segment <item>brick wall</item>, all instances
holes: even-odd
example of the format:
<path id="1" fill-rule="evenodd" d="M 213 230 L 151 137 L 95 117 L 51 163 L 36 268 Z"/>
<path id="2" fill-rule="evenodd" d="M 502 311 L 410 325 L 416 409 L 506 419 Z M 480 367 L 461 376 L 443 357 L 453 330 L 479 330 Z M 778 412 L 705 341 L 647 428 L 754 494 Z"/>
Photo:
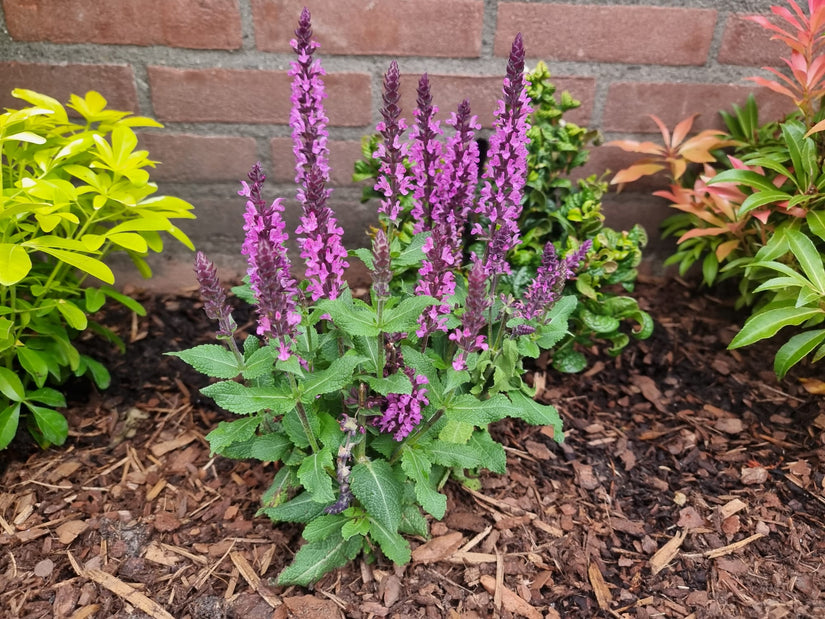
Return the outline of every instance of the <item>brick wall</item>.
<path id="1" fill-rule="evenodd" d="M 696 128 L 719 125 L 717 110 L 743 101 L 752 88 L 744 77 L 758 73 L 762 64 L 776 64 L 783 50 L 743 15 L 768 12 L 772 0 L 594 0 L 588 3 L 543 1 L 465 0 L 2 0 L 0 23 L 0 106 L 16 106 L 9 92 L 16 87 L 31 88 L 65 101 L 70 93 L 99 90 L 115 107 L 154 117 L 165 124 L 165 130 L 143 132 L 141 141 L 160 164 L 153 174 L 163 192 L 177 194 L 195 203 L 199 219 L 184 226 L 198 245 L 228 267 L 236 267 L 243 201 L 235 195 L 238 180 L 257 159 L 270 172 L 270 195 L 294 196 L 289 126 L 289 41 L 302 6 L 308 4 L 327 77 L 334 192 L 332 201 L 353 245 L 372 218 L 372 207 L 359 204 L 360 189 L 350 182 L 352 163 L 360 154 L 359 141 L 378 121 L 381 77 L 391 59 L 398 59 L 405 80 L 403 104 L 409 119 L 418 74 L 429 72 L 437 104 L 447 112 L 467 96 L 486 127 L 490 126 L 510 43 L 516 32 L 523 32 L 529 64 L 546 60 L 557 84 L 584 103 L 570 119 L 601 130 L 608 139 L 656 131 L 647 114 L 656 114 L 670 125 L 691 113 L 701 113 Z M 657 241 L 657 224 L 668 210 L 645 193 L 631 191 L 605 200 L 610 224 L 620 227 L 640 221 L 654 238 L 650 256 L 657 260 L 670 249 Z M 167 283 L 189 282 L 189 256 L 176 250 L 154 264 Z M 588 173 L 620 168 L 629 158 L 616 149 L 601 147 L 594 151 Z M 765 117 L 776 117 L 786 108 L 783 99 L 757 90 Z"/>

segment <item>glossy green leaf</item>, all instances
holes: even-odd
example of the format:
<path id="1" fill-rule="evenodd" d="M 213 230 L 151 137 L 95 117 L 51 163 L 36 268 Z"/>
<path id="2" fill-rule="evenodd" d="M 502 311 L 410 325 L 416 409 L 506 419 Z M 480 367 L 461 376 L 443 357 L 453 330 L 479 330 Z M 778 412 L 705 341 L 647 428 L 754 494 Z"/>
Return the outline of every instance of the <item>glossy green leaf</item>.
<path id="1" fill-rule="evenodd" d="M 825 329 L 817 329 L 819 330 L 808 331 L 798 334 L 789 339 L 777 352 L 774 361 L 774 370 L 776 374 L 780 379 L 784 377 L 790 368 L 800 361 L 825 341 Z"/>
<path id="2" fill-rule="evenodd" d="M 65 441 L 68 435 L 68 423 L 65 417 L 60 413 L 48 408 L 27 404 L 27 407 L 33 415 L 36 424 L 43 437 L 49 444 L 58 445 L 62 445 Z"/>
<path id="3" fill-rule="evenodd" d="M 4 367 L 0 367 L 0 392 L 10 400 L 14 402 L 19 402 L 25 399 L 26 393 L 23 384 L 18 376 L 11 370 Z"/>
<path id="4" fill-rule="evenodd" d="M 17 402 L 5 408 L 0 414 L 0 451 L 8 446 L 15 436 L 19 423 L 20 410 L 21 404 Z"/>
<path id="5" fill-rule="evenodd" d="M 803 233 L 793 230 L 788 230 L 788 237 L 789 246 L 793 254 L 800 264 L 805 274 L 812 284 L 816 291 L 825 297 L 825 269 L 823 266 L 823 258 L 812 241 Z"/>
<path id="6" fill-rule="evenodd" d="M 63 316 L 71 327 L 80 331 L 86 329 L 88 322 L 87 318 L 84 312 L 71 302 L 63 299 L 59 299 L 56 304 L 57 309 Z"/>
<path id="7" fill-rule="evenodd" d="M 747 319 L 742 329 L 729 344 L 728 348 L 733 349 L 752 344 L 756 342 L 774 336 L 783 326 L 798 325 L 814 317 L 823 314 L 823 309 L 805 307 L 799 308 L 793 306 L 773 308 L 769 307 L 754 314 Z"/>
<path id="8" fill-rule="evenodd" d="M 14 244 L 4 243 L 0 243 L 0 285 L 11 286 L 16 284 L 25 278 L 32 268 L 32 263 L 26 250 L 22 247 Z"/>
<path id="9" fill-rule="evenodd" d="M 52 255 L 65 263 L 89 274 L 109 284 L 113 284 L 115 280 L 113 272 L 106 264 L 101 261 L 79 253 L 50 247 L 38 247 L 39 251 Z"/>

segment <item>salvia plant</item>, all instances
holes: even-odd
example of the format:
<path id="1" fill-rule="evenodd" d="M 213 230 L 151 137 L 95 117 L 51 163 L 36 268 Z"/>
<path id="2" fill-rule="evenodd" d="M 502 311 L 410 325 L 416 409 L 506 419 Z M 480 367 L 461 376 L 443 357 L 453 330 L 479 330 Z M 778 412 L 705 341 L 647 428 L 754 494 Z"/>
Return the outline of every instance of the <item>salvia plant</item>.
<path id="1" fill-rule="evenodd" d="M 449 119 L 447 136 L 434 118 L 426 75 L 421 78 L 414 127 L 409 130 L 399 105 L 401 75 L 394 61 L 385 74 L 377 157 L 381 172 L 375 184 L 382 197 L 370 248 L 344 252 L 341 229 L 329 204 L 329 171 L 322 67 L 314 55 L 310 13 L 304 8 L 292 44 L 297 57 L 292 63 L 292 124 L 301 219 L 296 234 L 307 272 L 299 283 L 291 272 L 281 198 L 269 204 L 262 196 L 265 175 L 255 164 L 240 193 L 246 200 L 244 254 L 248 261 L 248 284 L 257 314 L 257 330 L 240 344 L 226 295 L 210 260 L 198 253 L 195 265 L 207 315 L 218 322 L 217 337 L 223 342 L 170 353 L 218 380 L 202 391 L 240 418 L 220 423 L 208 436 L 212 452 L 231 458 L 253 458 L 276 463 L 275 479 L 262 498 L 261 512 L 276 522 L 302 523 L 305 542 L 278 579 L 280 583 L 306 585 L 363 552 L 370 558 L 381 552 L 398 565 L 410 561 L 410 546 L 403 534 L 425 537 L 429 533 L 425 514 L 441 519 L 448 504 L 441 488 L 451 476 L 476 485 L 479 470 L 505 472 L 505 451 L 490 434 L 488 425 L 507 416 L 552 427 L 555 440 L 563 440 L 560 418 L 553 407 L 534 401 L 534 391 L 523 382 L 522 358 L 535 356 L 565 335 L 574 300 L 559 296 L 590 246 L 586 242 L 570 257 L 560 258 L 551 243 L 547 245 L 536 277 L 519 300 L 498 294 L 498 285 L 510 268 L 504 256 L 520 242 L 517 224 L 526 175 L 528 103 L 523 73 L 524 51 L 520 34 L 513 43 L 480 196 L 475 195 L 479 167 L 476 143 L 468 137 L 476 121 L 466 100 Z M 356 298 L 343 277 L 348 260 L 362 259 L 373 276 L 368 298 Z M 402 241 L 398 216 L 408 196 L 430 228 Z M 484 253 L 463 256 L 458 231 L 472 214 L 479 215 L 471 233 L 486 242 Z M 401 289 L 393 284 L 398 273 L 413 267 L 418 278 Z M 412 183 L 405 162 L 412 166 L 418 182 Z"/>
<path id="2" fill-rule="evenodd" d="M 825 0 L 808 0 L 806 12 L 792 0 L 785 6 L 773 6 L 774 21 L 762 16 L 750 17 L 788 47 L 790 56 L 782 58 L 790 74 L 766 66 L 772 77 L 752 77 L 752 81 L 790 98 L 796 109 L 779 122 L 760 123 L 756 100 L 751 96 L 742 108 L 734 106 L 733 113 L 721 113 L 728 131 L 707 130 L 688 138 L 694 117 L 684 120 L 671 132 L 657 119 L 665 145 L 626 141 L 614 143 L 624 149 L 648 155 L 612 180 L 621 184 L 665 169 L 671 177 L 670 190 L 657 192 L 681 212 L 665 222 L 665 233 L 678 237 L 678 251 L 669 260 L 685 272 L 695 263 L 701 263 L 704 281 L 710 284 L 730 277 L 739 284 L 738 306 L 754 306 L 751 314 L 729 346 L 735 348 L 773 337 L 784 327 L 801 327 L 776 353 L 774 367 L 779 378 L 809 354 L 814 362 L 825 356 L 825 329 L 815 328 L 825 320 L 825 275 L 822 264 L 825 253 L 825 175 L 822 168 L 825 151 L 822 97 L 825 92 Z"/>
<path id="3" fill-rule="evenodd" d="M 154 165 L 145 150 L 138 150 L 134 127 L 161 126 L 153 120 L 106 108 L 107 101 L 94 90 L 81 97 L 74 95 L 65 107 L 53 98 L 28 90 L 16 89 L 12 94 L 30 106 L 0 114 L 0 450 L 12 441 L 22 421 L 41 447 L 64 443 L 69 429 L 65 417 L 55 409 L 66 406 L 63 393 L 55 388 L 71 376 L 89 375 L 101 389 L 111 380 L 105 366 L 72 345 L 75 338 L 88 329 L 123 347 L 121 339 L 91 318 L 110 298 L 143 315 L 144 310 L 136 301 L 112 288 L 116 278 L 105 260 L 112 254 L 126 252 L 146 277 L 152 274 L 144 258 L 149 251 L 161 252 L 164 244 L 160 232 L 167 232 L 193 250 L 190 240 L 170 220 L 193 217 L 190 204 L 174 197 L 153 195 L 157 190 L 146 169 Z M 72 119 L 66 107 L 75 113 Z"/>
<path id="4" fill-rule="evenodd" d="M 586 163 L 589 156 L 588 145 L 599 138 L 599 133 L 565 120 L 563 115 L 581 105 L 565 90 L 558 99 L 546 65 L 540 61 L 526 76 L 526 94 L 532 110 L 528 117 L 527 173 L 517 225 L 522 241 L 505 254 L 510 268 L 500 283 L 506 292 L 519 297 L 533 280 L 542 261 L 545 247 L 551 241 L 560 257 L 576 254 L 585 240 L 590 245 L 585 266 L 565 287 L 564 294 L 575 296 L 577 301 L 569 325 L 569 333 L 552 349 L 552 366 L 559 371 L 576 372 L 586 368 L 586 359 L 580 349 L 608 340 L 610 354 L 617 355 L 630 341 L 629 332 L 638 338 L 648 338 L 654 323 L 633 298 L 619 293 L 633 291 L 647 237 L 643 228 L 637 225 L 628 231 L 618 231 L 604 225 L 601 200 L 608 185 L 594 176 L 575 182 L 569 178 L 572 171 Z M 434 108 L 428 94 L 419 90 L 419 110 L 411 131 L 414 137 L 411 147 L 418 149 L 416 156 L 404 157 L 405 173 L 416 189 L 400 199 L 399 231 L 402 238 L 409 239 L 416 232 L 431 230 L 430 206 L 437 198 L 426 181 L 425 172 L 439 157 L 439 147 L 429 136 L 440 133 Z M 373 156 L 379 147 L 381 136 L 377 133 L 362 140 L 363 159 L 356 162 L 354 180 L 368 182 L 362 194 L 365 201 L 381 196 L 374 183 L 380 172 L 380 161 Z M 472 210 L 455 232 L 462 238 L 461 253 L 483 252 L 483 242 L 475 235 L 467 234 L 480 215 Z M 463 139 L 469 144 L 476 141 L 476 131 L 481 128 L 475 123 L 462 129 Z M 418 276 L 414 269 L 398 275 L 396 285 Z M 475 198 L 469 193 L 465 198 L 471 201 Z"/>

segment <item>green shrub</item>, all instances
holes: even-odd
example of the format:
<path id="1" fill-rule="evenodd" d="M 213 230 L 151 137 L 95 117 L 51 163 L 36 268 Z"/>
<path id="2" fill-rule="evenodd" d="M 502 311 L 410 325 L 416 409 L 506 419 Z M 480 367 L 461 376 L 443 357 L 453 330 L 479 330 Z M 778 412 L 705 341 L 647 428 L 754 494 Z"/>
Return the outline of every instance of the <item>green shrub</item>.
<path id="1" fill-rule="evenodd" d="M 88 328 L 123 347 L 118 336 L 89 318 L 110 298 L 143 315 L 141 304 L 113 289 L 115 276 L 104 260 L 113 253 L 126 252 L 145 277 L 152 275 L 144 257 L 149 251 L 160 252 L 164 246 L 160 233 L 165 231 L 193 250 L 190 240 L 169 220 L 177 218 L 192 218 L 191 205 L 174 197 L 153 195 L 157 190 L 145 168 L 155 165 L 143 150 L 136 150 L 137 138 L 131 127 L 160 125 L 153 120 L 106 108 L 106 100 L 96 92 L 88 92 L 84 98 L 73 95 L 68 105 L 80 118 L 70 118 L 65 107 L 51 97 L 18 88 L 12 94 L 31 106 L 0 114 L 0 370 L 0 449 L 10 444 L 22 419 L 37 443 L 44 447 L 65 442 L 68 430 L 66 418 L 54 409 L 65 406 L 63 393 L 46 385 L 58 386 L 71 376 L 89 375 L 101 389 L 109 385 L 109 373 L 102 364 L 77 350 L 71 341 Z"/>

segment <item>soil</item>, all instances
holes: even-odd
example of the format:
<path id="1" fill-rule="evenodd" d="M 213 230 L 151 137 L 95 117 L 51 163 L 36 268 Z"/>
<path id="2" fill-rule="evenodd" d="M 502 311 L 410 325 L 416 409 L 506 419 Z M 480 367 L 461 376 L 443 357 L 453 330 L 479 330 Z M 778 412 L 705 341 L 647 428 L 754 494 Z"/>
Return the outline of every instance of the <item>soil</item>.
<path id="1" fill-rule="evenodd" d="M 567 438 L 558 446 L 547 429 L 505 420 L 494 427 L 495 436 L 507 446 L 508 475 L 484 475 L 480 492 L 449 483 L 447 518 L 431 522 L 431 539 L 413 539 L 414 559 L 409 566 L 396 567 L 382 558 L 369 564 L 360 559 L 326 576 L 311 589 L 277 587 L 272 581 L 300 545 L 300 530 L 255 516 L 259 499 L 274 474 L 273 465 L 211 457 L 204 437 L 226 414 L 197 392 L 207 381 L 164 352 L 211 341 L 213 330 L 194 295 L 142 296 L 148 317 L 112 310 L 104 318 L 129 344 L 123 357 L 94 342 L 82 343 L 105 357 L 114 377 L 110 390 L 92 393 L 84 381 L 70 386 L 70 438 L 63 447 L 39 451 L 21 435 L 0 457 L 0 617 L 174 617 L 178 618 L 395 617 L 634 617 L 825 617 L 825 423 L 824 384 L 815 379 L 817 368 L 802 365 L 780 383 L 772 373 L 772 344 L 728 352 L 726 345 L 743 319 L 727 298 L 716 298 L 678 280 L 640 282 L 635 295 L 657 322 L 652 338 L 634 342 L 617 358 L 589 350 L 590 368 L 580 375 L 563 375 L 537 367 L 531 373 L 543 400 L 556 406 L 564 418 Z"/>

